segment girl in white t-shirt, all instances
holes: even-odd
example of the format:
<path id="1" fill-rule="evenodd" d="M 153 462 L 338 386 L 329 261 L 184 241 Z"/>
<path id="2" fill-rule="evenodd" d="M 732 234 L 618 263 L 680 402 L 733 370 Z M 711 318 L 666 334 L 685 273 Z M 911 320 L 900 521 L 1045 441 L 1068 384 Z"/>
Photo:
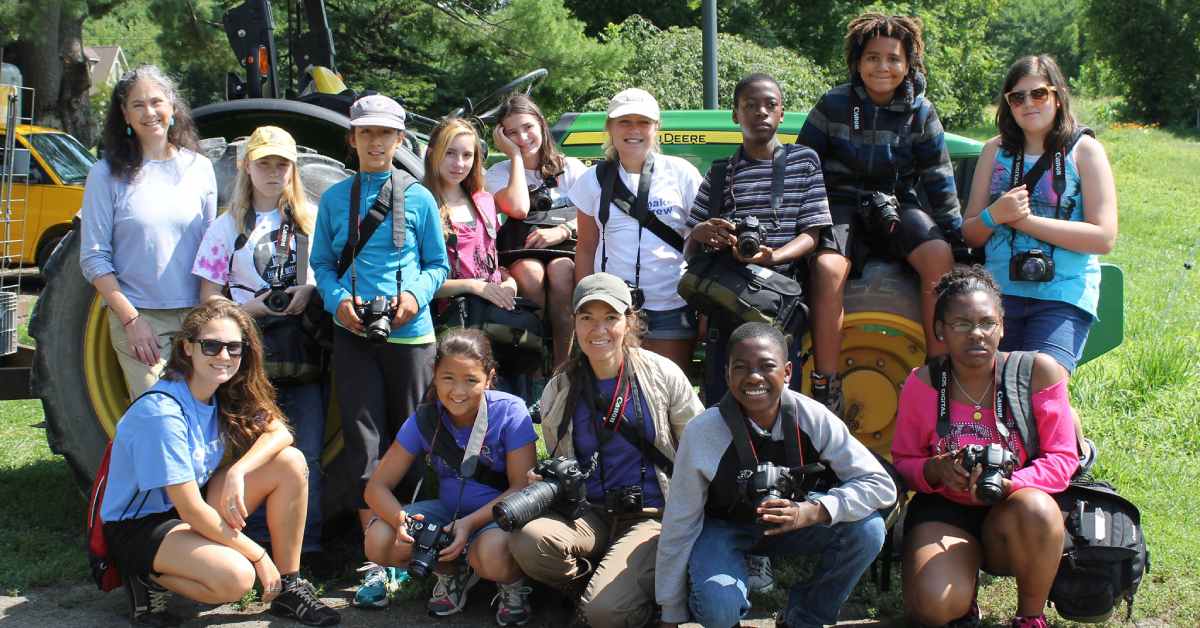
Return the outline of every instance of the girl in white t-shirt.
<path id="1" fill-rule="evenodd" d="M 307 269 L 309 238 L 315 223 L 315 208 L 309 203 L 297 167 L 298 153 L 293 136 L 279 127 L 265 126 L 257 128 L 246 143 L 245 158 L 240 161 L 229 210 L 217 218 L 206 231 L 191 270 L 200 280 L 200 297 L 203 302 L 222 294 L 228 284 L 229 297 L 258 322 L 260 328 L 283 317 L 300 317 L 313 295 L 316 283 Z M 308 553 L 321 550 L 321 474 L 320 459 L 324 444 L 325 400 L 319 379 L 309 375 L 302 379 L 272 380 L 278 403 L 293 428 L 296 447 L 302 451 L 309 466 L 308 517 L 305 528 L 303 550 Z M 265 512 L 258 512 L 248 519 L 247 534 L 266 540 Z M 273 294 L 272 285 L 283 285 L 290 300 Z"/>
<path id="2" fill-rule="evenodd" d="M 493 165 L 486 173 L 486 189 L 495 195 L 496 205 L 512 220 L 522 220 L 531 207 L 531 197 L 544 188 L 554 207 L 563 201 L 569 202 L 567 193 L 586 169 L 580 160 L 562 155 L 552 141 L 548 124 L 539 107 L 527 95 L 516 93 L 502 104 L 497 116 L 499 122 L 493 132 L 493 143 L 511 158 Z M 508 264 L 508 271 L 517 282 L 520 296 L 532 300 L 542 307 L 551 324 L 554 344 L 554 365 L 559 365 L 567 358 L 573 327 L 570 305 L 575 282 L 575 262 L 571 254 L 555 257 L 521 257 Z M 552 249 L 572 240 L 576 237 L 577 219 L 559 226 L 530 229 L 523 246 L 527 249 Z"/>
<path id="3" fill-rule="evenodd" d="M 590 168 L 571 188 L 569 196 L 581 213 L 576 259 L 576 280 L 596 272 L 606 272 L 616 275 L 642 292 L 645 304 L 637 304 L 644 312 L 647 329 L 642 342 L 644 348 L 669 358 L 686 371 L 696 336 L 696 315 L 677 293 L 677 285 L 686 268 L 682 245 L 689 232 L 686 220 L 703 177 L 692 164 L 681 158 L 659 154 L 657 142 L 660 110 L 655 98 L 643 89 L 629 88 L 615 95 L 609 102 L 606 127 L 609 136 L 604 148 L 607 160 L 616 168 L 618 181 L 636 195 L 644 167 L 649 161 L 652 165 L 647 208 L 652 220 L 658 220 L 681 237 L 666 242 L 613 203 L 608 207 L 606 222 L 600 204 L 602 188 L 597 165 Z"/>

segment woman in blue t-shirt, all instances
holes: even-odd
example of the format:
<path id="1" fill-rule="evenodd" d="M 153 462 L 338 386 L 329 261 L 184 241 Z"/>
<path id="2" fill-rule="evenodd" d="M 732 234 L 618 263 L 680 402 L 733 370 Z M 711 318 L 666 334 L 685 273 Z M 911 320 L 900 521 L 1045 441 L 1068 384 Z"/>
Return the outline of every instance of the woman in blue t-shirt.
<path id="1" fill-rule="evenodd" d="M 1116 191 L 1112 171 L 1102 145 L 1090 135 L 1081 134 L 1073 146 L 1067 147 L 1080 128 L 1071 112 L 1068 84 L 1055 61 L 1047 55 L 1022 57 L 1012 65 L 1005 80 L 996 116 L 1000 134 L 986 142 L 976 168 L 963 231 L 968 246 L 986 246 L 986 265 L 1001 287 L 1004 313 L 1004 336 L 999 347 L 1000 351 L 1035 350 L 1052 356 L 1061 366 L 1066 376 L 1073 373 L 1098 310 L 1100 276 L 1098 256 L 1109 253 L 1114 246 L 1118 228 Z M 1032 170 L 1043 155 L 1049 155 L 1049 166 L 1031 189 L 1011 178 L 1019 155 L 1021 179 Z M 1055 177 L 1054 155 L 1063 150 L 1062 176 Z M 1077 437 L 1082 446 L 1084 439 L 1076 416 Z"/>
<path id="2" fill-rule="evenodd" d="M 170 591 L 203 603 L 218 604 L 240 600 L 258 579 L 263 585 L 263 601 L 271 603 L 271 610 L 310 625 L 334 625 L 340 620 L 338 613 L 321 603 L 310 584 L 299 577 L 301 541 L 307 508 L 307 466 L 302 452 L 290 446 L 293 440 L 262 366 L 262 344 L 252 319 L 232 301 L 217 297 L 189 312 L 173 342 L 164 377 L 130 406 L 118 425 L 112 447 L 108 483 L 101 510 L 105 536 L 128 594 L 132 623 L 164 626 L 175 620 L 165 611 Z M 273 551 L 267 550 L 242 533 L 247 515 L 265 503 Z M 221 467 L 228 445 L 233 463 Z"/>
<path id="3" fill-rule="evenodd" d="M 526 624 L 531 613 L 528 598 L 531 591 L 508 549 L 508 535 L 493 522 L 492 506 L 504 496 L 524 487 L 535 461 L 537 437 L 523 400 L 489 388 L 495 376 L 495 363 L 488 339 L 476 329 L 453 329 L 438 342 L 433 372 L 434 382 L 427 393 L 425 402 L 401 427 L 395 439 L 368 482 L 364 498 L 375 514 L 365 532 L 364 550 L 368 560 L 378 565 L 409 566 L 410 572 L 433 571 L 438 580 L 428 604 L 429 612 L 440 617 L 455 614 L 464 608 L 469 590 L 482 578 L 497 582 L 499 606 L 496 617 L 500 625 Z M 406 474 L 423 457 L 438 476 L 438 499 L 401 504 L 394 492 Z M 420 526 L 432 524 L 449 533 L 449 542 L 430 563 L 411 563 Z M 464 469 L 434 451 L 438 441 L 468 453 L 478 451 L 476 469 L 464 480 Z M 465 554 L 466 568 L 456 561 Z"/>

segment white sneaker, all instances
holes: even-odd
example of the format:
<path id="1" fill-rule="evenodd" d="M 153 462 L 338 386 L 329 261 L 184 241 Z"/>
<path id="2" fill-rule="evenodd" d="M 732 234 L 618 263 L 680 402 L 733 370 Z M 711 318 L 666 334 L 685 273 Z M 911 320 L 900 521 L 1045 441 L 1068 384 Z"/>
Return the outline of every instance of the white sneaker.
<path id="1" fill-rule="evenodd" d="M 747 554 L 745 559 L 748 574 L 747 585 L 751 592 L 760 593 L 770 593 L 774 588 L 775 582 L 771 565 L 770 558 L 766 556 Z"/>

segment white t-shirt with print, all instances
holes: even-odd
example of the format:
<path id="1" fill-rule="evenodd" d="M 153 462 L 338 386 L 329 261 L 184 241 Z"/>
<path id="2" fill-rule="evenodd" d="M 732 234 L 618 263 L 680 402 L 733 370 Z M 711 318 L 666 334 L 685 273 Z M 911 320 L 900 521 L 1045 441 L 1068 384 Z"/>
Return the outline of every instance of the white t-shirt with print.
<path id="1" fill-rule="evenodd" d="M 636 220 L 612 204 L 606 226 L 601 226 L 598 216 L 601 188 L 594 165 L 570 189 L 568 195 L 581 212 L 593 218 L 601 235 L 594 260 L 594 272 L 606 271 L 631 283 L 635 282 L 635 268 L 640 239 L 640 286 L 645 296 L 645 309 L 659 311 L 681 308 L 687 305 L 677 292 L 677 285 L 687 266 L 682 253 L 647 230 L 642 230 Z M 648 209 L 660 220 L 686 238 L 688 233 L 687 216 L 703 178 L 698 169 L 682 157 L 655 155 L 654 172 L 649 191 Z M 629 173 L 620 167 L 619 176 L 628 188 L 636 193 L 641 173 Z M 607 268 L 602 267 L 607 256 Z"/>
<path id="2" fill-rule="evenodd" d="M 196 256 L 192 271 L 194 275 L 219 285 L 224 285 L 228 273 L 232 299 L 238 304 L 244 303 L 254 298 L 254 293 L 270 287 L 270 278 L 280 273 L 284 282 L 294 286 L 298 260 L 293 234 L 288 260 L 275 260 L 276 242 L 282 222 L 281 212 L 277 209 L 269 212 L 255 212 L 255 224 L 242 247 L 233 253 L 240 230 L 234 222 L 231 212 L 225 212 L 214 221 L 206 232 Z M 314 275 L 309 271 L 306 283 L 315 285 Z M 231 253 L 233 257 L 232 271 L 228 271 Z M 254 291 L 238 288 L 239 284 Z"/>
<path id="3" fill-rule="evenodd" d="M 551 201 L 557 204 L 560 198 L 567 196 L 568 192 L 580 177 L 586 172 L 587 168 L 579 159 L 571 157 L 564 157 L 564 172 L 558 176 L 556 187 L 550 188 Z M 512 160 L 504 160 L 493 165 L 485 172 L 485 187 L 488 192 L 494 194 L 508 186 L 512 170 Z M 525 169 L 525 175 L 528 189 L 533 192 L 543 184 L 540 172 L 535 169 Z"/>

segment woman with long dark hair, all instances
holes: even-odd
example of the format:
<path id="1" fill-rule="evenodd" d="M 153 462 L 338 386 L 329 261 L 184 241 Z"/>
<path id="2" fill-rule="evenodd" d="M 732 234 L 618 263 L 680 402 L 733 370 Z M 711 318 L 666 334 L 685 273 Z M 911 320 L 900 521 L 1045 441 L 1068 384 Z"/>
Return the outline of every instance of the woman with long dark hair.
<path id="1" fill-rule="evenodd" d="M 341 617 L 318 599 L 311 584 L 299 577 L 301 542 L 307 511 L 307 466 L 303 454 L 295 448 L 287 423 L 274 400 L 274 391 L 264 372 L 262 344 L 253 320 L 232 301 L 217 297 L 188 312 L 174 338 L 164 377 L 131 405 L 118 424 L 112 447 L 107 488 L 102 505 L 105 538 L 123 578 L 133 623 L 140 625 L 170 625 L 175 621 L 166 610 L 171 591 L 202 603 L 219 604 L 240 600 L 258 580 L 272 611 L 307 624 L 324 626 L 337 624 Z M 273 547 L 269 551 L 242 533 L 247 515 L 265 503 Z M 228 449 L 230 464 L 222 465 Z"/>
<path id="2" fill-rule="evenodd" d="M 113 88 L 103 130 L 104 157 L 91 168 L 85 188 L 81 217 L 80 267 L 85 278 L 94 285 L 106 304 L 109 331 L 131 396 L 135 397 L 156 382 L 168 360 L 171 336 L 179 329 L 183 318 L 199 299 L 199 279 L 191 274 L 191 265 L 206 230 L 217 214 L 217 189 L 213 165 L 198 150 L 197 137 L 188 106 L 179 95 L 174 82 L 155 66 L 143 65 L 125 73 Z"/>
<path id="3" fill-rule="evenodd" d="M 976 168 L 963 231 L 968 245 L 986 247 L 986 266 L 999 284 L 1005 313 L 1001 350 L 1035 350 L 1053 357 L 1067 377 L 1073 374 L 1097 314 L 1100 278 L 1099 256 L 1112 251 L 1118 232 L 1117 198 L 1112 170 L 1102 145 L 1079 125 L 1071 111 L 1069 85 L 1055 61 L 1047 55 L 1021 57 L 1011 67 L 1003 85 L 996 115 L 999 135 L 986 142 Z M 1036 182 L 1023 180 L 1045 158 L 1046 168 Z M 1076 416 L 1076 433 L 1081 447 L 1084 443 L 1081 425 Z M 1061 175 L 1056 174 L 1055 161 L 1061 161 Z"/>

